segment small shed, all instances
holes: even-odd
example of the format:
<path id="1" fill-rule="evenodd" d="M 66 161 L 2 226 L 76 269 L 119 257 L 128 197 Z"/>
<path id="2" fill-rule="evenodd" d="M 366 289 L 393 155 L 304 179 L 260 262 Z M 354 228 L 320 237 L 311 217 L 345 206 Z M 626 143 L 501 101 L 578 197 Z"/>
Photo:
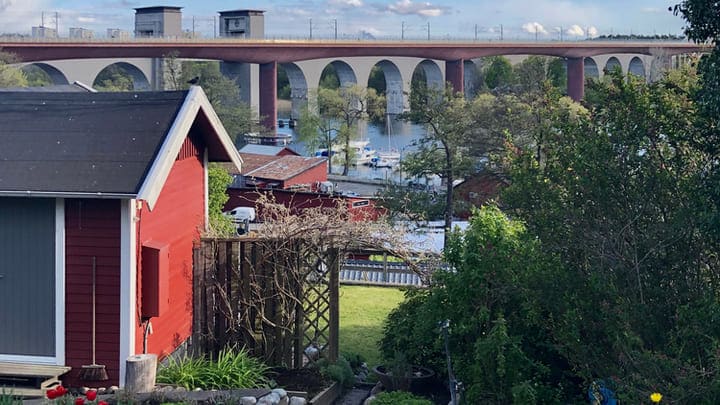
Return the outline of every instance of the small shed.
<path id="1" fill-rule="evenodd" d="M 124 386 L 125 362 L 129 356 L 145 352 L 164 357 L 181 347 L 191 335 L 192 309 L 192 248 L 207 225 L 207 168 L 210 161 L 227 162 L 240 171 L 241 158 L 201 88 L 194 86 L 187 92 L 69 93 L 7 92 L 0 97 L 0 220 L 0 370 L 9 363 L 28 367 L 69 366 L 72 370 L 60 378 L 69 386 L 93 385 L 78 378 L 82 365 L 92 364 L 93 279 L 95 285 L 96 339 L 95 362 L 106 366 L 110 380 L 101 384 Z"/>

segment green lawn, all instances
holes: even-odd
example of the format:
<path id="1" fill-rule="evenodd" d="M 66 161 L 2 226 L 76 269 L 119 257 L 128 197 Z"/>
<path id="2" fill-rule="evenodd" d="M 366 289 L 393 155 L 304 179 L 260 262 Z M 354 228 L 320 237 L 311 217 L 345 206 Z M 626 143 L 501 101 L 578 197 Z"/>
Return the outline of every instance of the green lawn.
<path id="1" fill-rule="evenodd" d="M 399 290 L 394 288 L 355 286 L 340 286 L 340 327 L 339 336 L 340 352 L 357 353 L 364 357 L 370 369 L 382 361 L 378 343 L 382 336 L 382 326 L 389 312 L 397 306 L 403 299 L 403 293 Z"/>

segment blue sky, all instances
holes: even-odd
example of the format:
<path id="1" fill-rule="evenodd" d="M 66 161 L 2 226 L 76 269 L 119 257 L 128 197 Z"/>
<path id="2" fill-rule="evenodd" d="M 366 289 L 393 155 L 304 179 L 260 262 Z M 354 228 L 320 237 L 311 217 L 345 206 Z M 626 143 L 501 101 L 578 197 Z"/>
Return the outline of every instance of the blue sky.
<path id="1" fill-rule="evenodd" d="M 29 33 L 32 26 L 40 25 L 44 15 L 45 25 L 55 27 L 55 13 L 61 36 L 67 36 L 69 27 L 82 27 L 96 31 L 96 37 L 104 37 L 107 28 L 133 29 L 135 7 L 162 5 L 183 7 L 183 30 L 193 30 L 193 18 L 196 32 L 213 37 L 213 19 L 219 11 L 239 9 L 254 9 L 265 10 L 266 38 L 308 38 L 312 19 L 313 38 L 333 38 L 336 24 L 339 38 L 356 38 L 364 32 L 379 38 L 400 38 L 402 30 L 406 38 L 427 39 L 428 28 L 433 39 L 456 38 L 472 39 L 476 32 L 480 39 L 499 39 L 501 27 L 505 39 L 532 40 L 537 35 L 538 39 L 560 39 L 573 40 L 584 38 L 588 35 L 619 33 L 668 34 L 682 34 L 683 20 L 668 11 L 668 7 L 680 0 L 611 0 L 601 1 L 579 0 L 432 0 L 425 1 L 407 0 L 382 1 L 372 0 L 300 0 L 230 1 L 211 0 L 177 1 L 91 0 L 0 0 L 0 33 Z"/>

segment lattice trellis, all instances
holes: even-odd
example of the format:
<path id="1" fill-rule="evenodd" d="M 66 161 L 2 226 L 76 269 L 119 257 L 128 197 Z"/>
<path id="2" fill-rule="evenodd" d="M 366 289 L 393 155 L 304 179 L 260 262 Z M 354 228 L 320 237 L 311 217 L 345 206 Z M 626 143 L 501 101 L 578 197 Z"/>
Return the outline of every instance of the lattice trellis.
<path id="1" fill-rule="evenodd" d="M 338 297 L 339 263 L 338 252 L 335 248 L 322 251 L 305 251 L 304 255 L 309 271 L 304 275 L 303 296 L 302 300 L 304 313 L 303 336 L 303 343 L 305 347 L 303 351 L 304 363 L 316 361 L 320 357 L 326 357 L 334 361 L 338 355 L 331 342 L 338 342 L 338 323 L 332 321 L 338 318 Z"/>
<path id="2" fill-rule="evenodd" d="M 243 346 L 272 365 L 299 368 L 312 362 L 322 356 L 334 361 L 338 356 L 339 254 L 336 249 L 317 250 L 301 241 L 278 241 L 255 239 L 204 239 L 201 246 L 195 251 L 194 270 L 193 346 L 196 352 L 214 354 L 227 345 Z"/>

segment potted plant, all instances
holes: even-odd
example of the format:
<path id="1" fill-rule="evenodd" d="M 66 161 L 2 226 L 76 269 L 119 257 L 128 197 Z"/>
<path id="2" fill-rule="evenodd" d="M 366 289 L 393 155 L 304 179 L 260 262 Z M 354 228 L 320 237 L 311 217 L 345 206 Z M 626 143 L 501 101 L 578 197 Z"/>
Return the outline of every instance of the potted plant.
<path id="1" fill-rule="evenodd" d="M 423 387 L 427 386 L 429 382 L 435 375 L 434 371 L 424 367 L 409 364 L 402 353 L 396 351 L 393 361 L 387 365 L 379 365 L 373 368 L 373 372 L 377 375 L 378 379 L 387 391 L 398 391 L 421 392 Z"/>

